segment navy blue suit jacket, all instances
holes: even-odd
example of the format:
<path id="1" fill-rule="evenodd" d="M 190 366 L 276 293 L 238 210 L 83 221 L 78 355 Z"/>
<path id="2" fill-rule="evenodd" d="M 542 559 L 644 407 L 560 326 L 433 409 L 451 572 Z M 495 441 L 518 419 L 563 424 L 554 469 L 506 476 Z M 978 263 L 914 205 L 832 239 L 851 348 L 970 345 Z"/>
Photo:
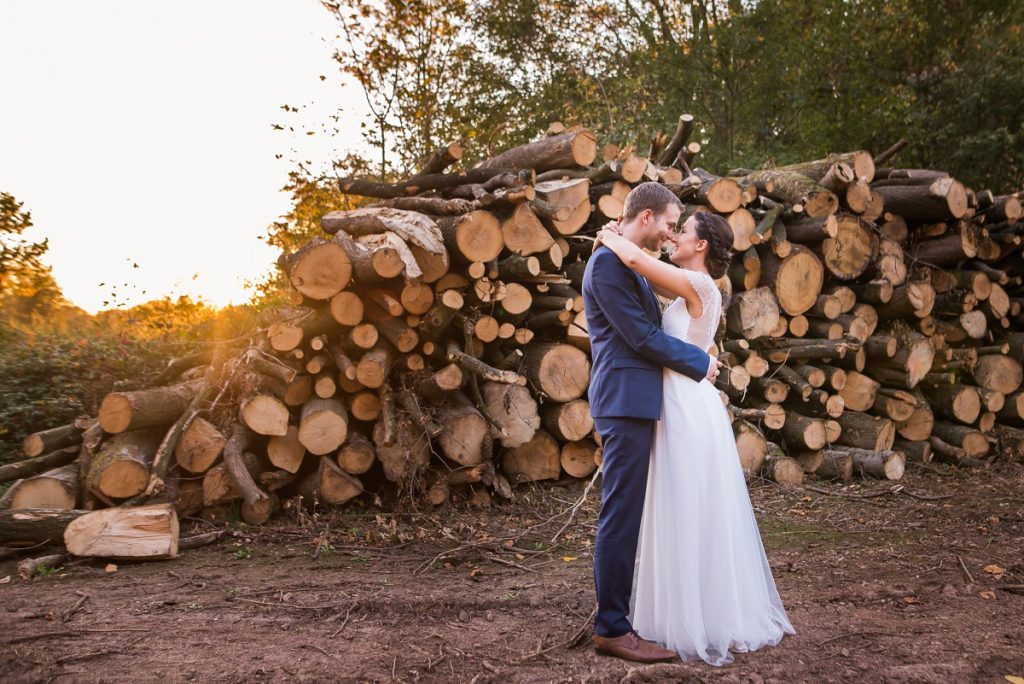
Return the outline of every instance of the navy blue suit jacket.
<path id="1" fill-rule="evenodd" d="M 705 377 L 711 360 L 707 353 L 695 346 L 668 335 L 661 328 L 661 311 L 657 298 L 647 281 L 624 265 L 614 252 L 603 246 L 597 249 L 588 262 L 583 281 L 583 295 L 592 352 L 593 365 L 589 393 L 592 415 L 597 418 L 624 417 L 659 419 L 661 415 L 663 366 L 699 381 Z"/>

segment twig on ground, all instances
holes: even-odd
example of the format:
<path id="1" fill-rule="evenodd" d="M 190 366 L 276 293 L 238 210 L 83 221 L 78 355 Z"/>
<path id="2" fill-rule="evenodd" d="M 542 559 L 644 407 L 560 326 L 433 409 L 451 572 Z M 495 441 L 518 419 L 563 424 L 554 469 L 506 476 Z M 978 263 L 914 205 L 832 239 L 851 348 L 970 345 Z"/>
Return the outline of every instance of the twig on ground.
<path id="1" fill-rule="evenodd" d="M 885 635 L 888 633 L 873 631 L 860 631 L 839 635 L 818 643 L 818 648 L 832 642 L 856 636 L 863 636 L 870 635 L 874 636 Z"/>
<path id="2" fill-rule="evenodd" d="M 567 639 L 563 641 L 546 648 L 537 650 L 510 663 L 514 665 L 519 665 L 533 659 L 562 648 L 572 648 L 581 644 L 583 638 L 588 632 L 597 611 L 597 606 L 595 605 L 589 616 L 582 623 L 578 629 Z"/>
<path id="3" fill-rule="evenodd" d="M 827 489 L 805 484 L 802 488 L 811 491 L 822 494 L 853 499 L 865 499 L 874 498 L 887 495 L 892 492 L 887 490 L 862 494 L 855 494 L 829 490 Z"/>
<path id="4" fill-rule="evenodd" d="M 975 580 L 964 562 L 962 557 L 959 554 L 956 556 L 958 561 L 970 584 L 976 584 Z"/>
<path id="5" fill-rule="evenodd" d="M 537 572 L 533 569 L 522 565 L 509 560 L 503 559 L 494 555 L 489 555 L 484 557 L 490 561 L 501 564 L 520 569 L 527 572 Z"/>
<path id="6" fill-rule="evenodd" d="M 61 617 L 63 622 L 69 622 L 74 615 L 81 609 L 84 604 L 90 597 L 90 595 L 76 590 L 76 595 L 80 596 L 79 600 L 69 609 L 62 614 Z"/>
<path id="7" fill-rule="evenodd" d="M 315 650 L 330 658 L 335 659 L 338 657 L 331 654 L 326 651 L 322 648 L 318 646 L 309 644 L 300 644 L 300 648 L 306 648 L 310 649 Z"/>
<path id="8" fill-rule="evenodd" d="M 53 637 L 76 636 L 80 636 L 85 633 L 109 633 L 132 632 L 149 632 L 149 629 L 122 628 L 118 629 L 84 629 L 73 631 L 68 630 L 66 631 L 50 632 L 33 635 L 27 635 L 18 637 L 2 642 L 6 645 Z"/>
<path id="9" fill-rule="evenodd" d="M 905 489 L 903 485 L 896 485 L 890 490 L 894 493 L 902 493 L 915 499 L 927 501 L 945 500 L 954 497 L 954 494 L 938 495 L 924 495 L 915 493 Z"/>
<path id="10" fill-rule="evenodd" d="M 578 510 L 585 501 L 588 495 L 601 471 L 600 469 L 596 469 L 580 497 L 569 509 L 569 517 L 563 525 L 550 540 L 550 544 L 554 545 L 558 539 L 572 523 Z"/>

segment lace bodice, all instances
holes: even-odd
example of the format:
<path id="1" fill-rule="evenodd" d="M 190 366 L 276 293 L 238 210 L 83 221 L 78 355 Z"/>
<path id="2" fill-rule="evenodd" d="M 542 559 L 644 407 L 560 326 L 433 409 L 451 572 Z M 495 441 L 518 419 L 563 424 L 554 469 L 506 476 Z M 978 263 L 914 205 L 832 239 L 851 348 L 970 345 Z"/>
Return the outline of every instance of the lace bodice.
<path id="1" fill-rule="evenodd" d="M 703 310 L 701 316 L 695 319 L 690 316 L 684 299 L 680 297 L 670 304 L 663 316 L 663 329 L 668 334 L 693 344 L 703 350 L 709 349 L 713 342 L 721 316 L 722 304 L 721 294 L 710 275 L 698 271 L 683 270 L 702 302 Z"/>

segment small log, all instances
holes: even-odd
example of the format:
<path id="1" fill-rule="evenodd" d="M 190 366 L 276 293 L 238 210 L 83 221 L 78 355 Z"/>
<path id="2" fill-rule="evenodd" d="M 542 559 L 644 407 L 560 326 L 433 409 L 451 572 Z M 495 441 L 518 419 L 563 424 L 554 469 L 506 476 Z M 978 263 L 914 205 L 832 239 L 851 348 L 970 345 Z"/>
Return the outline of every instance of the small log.
<path id="1" fill-rule="evenodd" d="M 545 429 L 557 439 L 564 442 L 573 442 L 581 440 L 592 432 L 594 428 L 593 420 L 591 416 L 589 403 L 583 399 L 577 399 L 564 403 L 550 403 L 545 405 L 542 411 L 542 423 Z"/>
<path id="2" fill-rule="evenodd" d="M 557 479 L 561 473 L 561 455 L 557 441 L 543 430 L 538 430 L 530 440 L 516 447 L 508 449 L 502 454 L 501 461 L 502 469 L 513 484 L 525 482 L 553 479 Z"/>
<path id="3" fill-rule="evenodd" d="M 339 505 L 347 502 L 363 493 L 363 485 L 359 479 L 345 472 L 331 459 L 325 458 L 320 460 L 318 469 L 299 482 L 297 489 L 302 496 L 311 502 L 317 502 L 329 505 Z"/>
<path id="4" fill-rule="evenodd" d="M 346 472 L 353 475 L 359 475 L 368 471 L 376 460 L 376 450 L 372 442 L 360 433 L 352 431 L 349 435 L 347 440 L 340 448 L 336 456 L 336 460 L 339 467 Z"/>
<path id="5" fill-rule="evenodd" d="M 823 448 L 827 442 L 826 426 L 822 420 L 807 417 L 792 411 L 787 411 L 786 421 L 781 431 L 787 443 L 799 449 L 817 450 Z"/>
<path id="6" fill-rule="evenodd" d="M 390 445 L 386 443 L 386 429 L 383 416 L 374 426 L 373 440 L 377 448 L 377 458 L 383 466 L 385 477 L 390 481 L 404 483 L 429 464 L 431 454 L 429 437 L 412 420 L 404 416 L 396 420 L 394 440 Z"/>
<path id="7" fill-rule="evenodd" d="M 771 288 L 782 311 L 792 316 L 805 313 L 814 306 L 821 291 L 823 280 L 823 270 L 821 262 L 807 247 L 796 245 L 787 257 L 782 260 L 770 252 L 761 253 L 761 284 Z"/>
<path id="8" fill-rule="evenodd" d="M 81 444 L 83 428 L 77 422 L 70 424 L 31 434 L 24 439 L 22 444 L 24 454 L 29 457 L 35 457 Z"/>
<path id="9" fill-rule="evenodd" d="M 969 425 L 977 421 L 981 413 L 982 407 L 981 397 L 977 389 L 969 385 L 955 384 L 932 388 L 928 393 L 933 410 L 940 415 Z"/>
<path id="10" fill-rule="evenodd" d="M 224 448 L 224 463 L 234 482 L 236 490 L 240 493 L 243 500 L 241 508 L 242 517 L 248 524 L 261 525 L 268 520 L 274 509 L 276 500 L 260 489 L 247 469 L 241 454 L 249 445 L 254 435 L 242 425 L 234 424 L 231 436 Z"/>
<path id="11" fill-rule="evenodd" d="M 483 382 L 481 388 L 486 414 L 492 417 L 498 426 L 492 426 L 492 436 L 500 440 L 503 447 L 516 448 L 530 441 L 541 425 L 536 400 L 528 389 L 520 385 L 510 385 L 494 382 Z"/>
<path id="12" fill-rule="evenodd" d="M 878 239 L 868 223 L 859 217 L 847 214 L 838 218 L 835 235 L 827 238 L 821 244 L 822 262 L 832 275 L 841 280 L 851 280 L 863 274 L 876 255 L 878 248 Z"/>
<path id="13" fill-rule="evenodd" d="M 586 391 L 590 377 L 590 363 L 585 353 L 573 346 L 559 343 L 543 343 L 531 345 L 527 350 L 524 362 L 524 373 L 538 390 L 555 401 L 566 402 L 579 398 Z"/>
<path id="14" fill-rule="evenodd" d="M 307 243 L 295 253 L 282 256 L 278 263 L 288 275 L 291 285 L 304 296 L 316 300 L 328 300 L 346 287 L 352 276 L 352 262 L 348 254 L 342 246 L 336 242 L 317 237 Z"/>
<path id="15" fill-rule="evenodd" d="M 15 482 L 14 482 L 0 500 L 0 507 L 16 509 L 57 509 L 70 510 L 75 508 L 79 490 L 79 466 L 73 462 Z"/>
<path id="16" fill-rule="evenodd" d="M 298 471 L 301 465 L 306 449 L 299 440 L 299 429 L 293 425 L 289 425 L 285 435 L 272 436 L 267 443 L 267 455 L 271 464 L 290 473 L 294 473 Z"/>
<path id="17" fill-rule="evenodd" d="M 0 483 L 26 478 L 49 470 L 67 465 L 75 462 L 79 456 L 81 448 L 77 446 L 69 446 L 44 455 L 0 466 Z"/>
<path id="18" fill-rule="evenodd" d="M 512 252 L 525 256 L 547 252 L 555 242 L 531 208 L 526 203 L 517 206 L 513 212 L 501 225 L 501 231 L 505 246 Z"/>
<path id="19" fill-rule="evenodd" d="M 940 221 L 952 218 L 959 219 L 967 213 L 967 195 L 964 186 L 953 178 L 947 176 L 935 180 L 927 185 L 884 185 L 876 184 L 872 187 L 883 196 L 886 210 L 910 220 L 919 221 Z"/>
<path id="20" fill-rule="evenodd" d="M 809 217 L 821 217 L 833 214 L 838 210 L 838 199 L 836 195 L 805 175 L 784 169 L 771 169 L 755 172 L 742 178 L 740 182 L 745 184 L 772 183 L 773 191 L 764 193 L 789 204 L 801 204 Z"/>
<path id="21" fill-rule="evenodd" d="M 796 453 L 793 457 L 799 463 L 805 474 L 810 474 L 814 473 L 820 468 L 824 461 L 824 450 L 804 450 Z"/>
<path id="22" fill-rule="evenodd" d="M 540 172 L 556 169 L 571 168 L 575 166 L 588 167 L 597 155 L 596 137 L 586 129 L 580 129 L 562 134 L 543 138 L 537 141 L 513 148 L 480 163 L 476 168 L 483 169 L 510 168 L 528 168 Z"/>
<path id="23" fill-rule="evenodd" d="M 370 388 L 378 388 L 384 385 L 393 365 L 397 361 L 398 353 L 388 342 L 381 342 L 365 353 L 360 360 L 356 367 L 356 380 L 364 386 Z"/>
<path id="24" fill-rule="evenodd" d="M 500 223 L 493 213 L 481 209 L 457 218 L 442 220 L 437 224 L 443 236 L 445 247 L 450 254 L 468 262 L 488 262 L 494 259 L 501 253 L 504 243 Z"/>
<path id="25" fill-rule="evenodd" d="M 1010 356 L 991 354 L 980 356 L 973 370 L 974 379 L 980 387 L 990 390 L 1001 392 L 1005 395 L 1010 395 L 1017 391 L 1024 380 L 1024 368 L 1021 361 Z"/>
<path id="26" fill-rule="evenodd" d="M 768 452 L 768 442 L 760 431 L 752 424 L 745 420 L 737 420 L 732 424 L 741 466 L 747 479 L 760 473 Z"/>
<path id="27" fill-rule="evenodd" d="M 845 450 L 831 449 L 823 450 L 823 461 L 814 474 L 825 479 L 844 481 L 848 481 L 852 479 L 853 473 L 853 458 L 849 451 Z"/>
<path id="28" fill-rule="evenodd" d="M 560 461 L 563 470 L 572 477 L 583 478 L 590 476 L 596 468 L 601 448 L 593 441 L 588 438 L 576 441 L 570 441 L 563 445 L 560 454 Z"/>
<path id="29" fill-rule="evenodd" d="M 155 504 L 130 508 L 124 507 L 110 508 L 87 513 L 71 521 L 64 531 L 63 538 L 68 551 L 75 556 L 121 559 L 162 559 L 176 557 L 178 549 L 179 529 L 177 516 L 173 507 L 168 504 Z"/>
<path id="30" fill-rule="evenodd" d="M 99 410 L 99 423 L 106 432 L 113 434 L 154 426 L 167 425 L 179 417 L 202 387 L 203 381 L 198 380 L 178 385 L 131 392 L 116 392 L 108 394 L 104 399 Z"/>
<path id="31" fill-rule="evenodd" d="M 852 457 L 854 473 L 863 476 L 869 476 L 882 479 L 895 480 L 902 479 L 905 469 L 905 457 L 902 452 L 890 450 L 871 450 L 850 448 L 844 450 Z"/>
<path id="32" fill-rule="evenodd" d="M 846 382 L 843 388 L 839 393 L 845 403 L 846 408 L 853 411 L 867 411 L 874 406 L 877 394 L 881 384 L 867 376 L 852 370 L 846 372 Z"/>
<path id="33" fill-rule="evenodd" d="M 802 466 L 794 459 L 785 455 L 781 448 L 777 444 L 769 443 L 768 453 L 762 469 L 762 474 L 767 478 L 779 484 L 789 486 L 798 486 L 802 484 L 804 479 L 804 472 Z"/>
<path id="34" fill-rule="evenodd" d="M 759 287 L 755 289 L 738 293 L 734 296 L 727 310 L 727 327 L 729 332 L 749 340 L 769 336 L 772 330 L 779 324 L 779 305 L 772 290 L 767 287 Z"/>
<path id="35" fill-rule="evenodd" d="M 245 425 L 258 434 L 265 435 L 285 435 L 288 429 L 289 415 L 288 406 L 279 398 L 266 394 L 258 394 L 242 400 L 240 407 L 240 416 Z"/>
<path id="36" fill-rule="evenodd" d="M 879 387 L 876 391 L 875 399 L 872 407 L 875 413 L 886 416 L 897 423 L 907 420 L 913 415 L 917 404 L 915 395 L 907 391 L 891 388 Z"/>
<path id="37" fill-rule="evenodd" d="M 933 428 L 933 434 L 941 440 L 962 450 L 967 458 L 978 458 L 987 454 L 990 446 L 988 440 L 983 433 L 974 428 L 940 421 L 936 421 Z"/>
<path id="38" fill-rule="evenodd" d="M 486 451 L 490 449 L 488 444 L 485 448 L 485 442 L 489 442 L 491 426 L 482 414 L 462 394 L 455 394 L 449 404 L 436 410 L 435 417 L 444 428 L 436 438 L 444 456 L 464 466 L 472 466 L 482 462 Z"/>
<path id="39" fill-rule="evenodd" d="M 364 313 L 364 307 L 362 299 L 354 292 L 343 291 L 331 298 L 329 308 L 332 317 L 340 324 L 346 326 L 353 326 L 358 325 L 362 321 Z"/>
<path id="40" fill-rule="evenodd" d="M 202 473 L 212 466 L 221 453 L 227 440 L 214 425 L 200 417 L 196 417 L 182 435 L 181 439 L 174 451 L 176 461 L 181 468 L 193 473 Z"/>
<path id="41" fill-rule="evenodd" d="M 321 399 L 317 398 L 308 400 L 301 410 L 298 434 L 298 439 L 308 452 L 315 455 L 323 455 L 337 450 L 347 437 L 348 431 L 348 415 L 342 403 L 336 399 Z"/>
<path id="42" fill-rule="evenodd" d="M 926 464 L 931 462 L 933 457 L 933 448 L 929 440 L 911 441 L 898 438 L 894 442 L 893 449 L 901 452 L 905 455 L 907 462 L 916 463 L 922 463 Z"/>
<path id="43" fill-rule="evenodd" d="M 151 464 L 162 437 L 161 432 L 151 429 L 120 433 L 106 440 L 92 461 L 85 484 L 94 493 L 103 500 L 124 499 L 141 494 L 146 488 L 149 481 Z"/>
<path id="44" fill-rule="evenodd" d="M 863 413 L 853 412 L 846 412 L 837 419 L 842 427 L 842 432 L 836 443 L 847 446 L 878 451 L 891 450 L 896 434 L 895 424 L 892 420 Z"/>
<path id="45" fill-rule="evenodd" d="M 39 545 L 57 543 L 62 540 L 64 531 L 71 522 L 89 512 L 81 510 L 32 509 L 0 509 L 0 543 L 16 545 Z"/>
<path id="46" fill-rule="evenodd" d="M 19 562 L 17 566 L 17 573 L 19 577 L 24 580 L 30 580 L 42 571 L 51 571 L 59 568 L 69 561 L 71 557 L 67 554 L 63 553 L 58 553 L 35 558 L 28 558 Z"/>

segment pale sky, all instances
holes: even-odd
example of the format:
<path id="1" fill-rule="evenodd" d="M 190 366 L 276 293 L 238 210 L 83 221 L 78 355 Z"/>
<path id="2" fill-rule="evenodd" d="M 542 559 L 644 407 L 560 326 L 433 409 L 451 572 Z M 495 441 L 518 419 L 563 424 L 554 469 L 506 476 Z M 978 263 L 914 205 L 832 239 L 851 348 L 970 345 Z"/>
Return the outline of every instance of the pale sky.
<path id="1" fill-rule="evenodd" d="M 335 21 L 315 0 L 46 1 L 0 0 L 0 190 L 13 194 L 31 212 L 35 226 L 27 235 L 34 240 L 50 238 L 47 259 L 66 298 L 92 313 L 105 307 L 115 284 L 118 304 L 130 305 L 169 294 L 200 295 L 214 306 L 247 300 L 243 282 L 268 271 L 278 254 L 259 239 L 268 225 L 289 208 L 288 195 L 279 191 L 286 180 L 292 148 L 299 148 L 302 159 L 323 163 L 360 144 L 357 132 L 365 107 L 359 86 L 345 84 L 331 56 Z M 343 109 L 345 135 L 332 139 L 319 129 Z M 274 123 L 309 126 L 317 135 L 273 131 Z M 279 108 L 285 104 L 308 107 L 292 115 Z"/>

